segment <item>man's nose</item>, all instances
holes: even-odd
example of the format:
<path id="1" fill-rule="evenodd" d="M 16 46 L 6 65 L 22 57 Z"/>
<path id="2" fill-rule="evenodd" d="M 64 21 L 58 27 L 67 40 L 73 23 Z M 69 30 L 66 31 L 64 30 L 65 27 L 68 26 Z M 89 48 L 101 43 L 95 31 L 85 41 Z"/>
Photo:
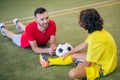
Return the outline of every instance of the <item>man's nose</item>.
<path id="1" fill-rule="evenodd" d="M 47 21 L 48 20 L 44 19 L 44 23 L 47 23 Z"/>

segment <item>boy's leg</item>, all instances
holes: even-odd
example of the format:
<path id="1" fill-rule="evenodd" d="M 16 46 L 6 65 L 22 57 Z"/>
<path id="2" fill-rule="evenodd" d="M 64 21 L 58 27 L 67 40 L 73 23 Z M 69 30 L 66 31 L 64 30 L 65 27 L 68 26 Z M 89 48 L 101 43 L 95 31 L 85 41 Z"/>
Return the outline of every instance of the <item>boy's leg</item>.
<path id="1" fill-rule="evenodd" d="M 70 55 L 63 60 L 63 57 L 54 58 L 50 58 L 48 59 L 50 63 L 50 65 L 67 65 L 73 63 L 73 61 L 75 61 L 77 59 L 81 59 L 85 60 L 86 58 L 86 53 L 77 53 Z"/>
<path id="2" fill-rule="evenodd" d="M 52 58 L 48 58 L 48 60 L 51 66 L 52 65 L 67 65 L 73 63 L 72 56 L 70 55 L 63 60 L 63 57 Z"/>
<path id="3" fill-rule="evenodd" d="M 72 54 L 72 59 L 75 60 L 79 59 L 86 60 L 86 53 L 74 53 L 76 54 Z"/>
<path id="4" fill-rule="evenodd" d="M 70 55 L 65 59 L 63 61 L 63 57 L 53 58 L 47 58 L 47 57 L 43 55 L 39 55 L 39 59 L 41 59 L 39 61 L 42 66 L 43 67 L 47 67 L 53 65 L 67 65 L 73 63 L 73 61 L 71 55 Z M 46 64 L 47 62 L 47 66 Z"/>
<path id="5" fill-rule="evenodd" d="M 69 73 L 69 77 L 73 79 L 76 78 L 80 78 L 90 80 L 95 80 L 95 79 L 100 77 L 100 70 L 101 70 L 99 66 L 93 63 L 89 66 L 84 65 L 86 64 L 84 61 L 83 63 L 79 65 L 75 68 L 71 69 Z"/>
<path id="6" fill-rule="evenodd" d="M 86 54 L 82 54 L 82 53 L 76 53 L 76 54 L 70 55 L 63 60 L 63 57 L 57 57 L 57 58 L 48 58 L 48 60 L 47 61 L 49 62 L 49 67 L 50 65 L 67 65 L 70 64 L 74 62 L 74 60 L 81 58 L 85 60 L 86 57 Z M 40 58 L 40 62 L 41 62 L 41 59 L 43 62 L 46 62 L 46 60 L 43 59 L 42 58 Z M 43 55 L 43 57 L 45 56 Z M 40 55 L 40 56 L 42 56 Z M 42 64 L 40 63 L 40 64 Z"/>
<path id="7" fill-rule="evenodd" d="M 39 56 L 39 62 L 42 66 L 43 67 L 45 68 L 49 66 L 48 58 L 47 57 L 42 55 L 41 53 Z"/>
<path id="8" fill-rule="evenodd" d="M 84 60 L 81 64 L 80 62 L 80 66 L 79 64 L 76 68 L 71 69 L 69 72 L 69 77 L 73 79 L 80 78 L 83 80 L 86 80 L 85 76 L 86 78 L 86 70 L 84 66 L 85 66 L 84 63 L 86 62 L 84 62 L 86 59 L 86 53 L 77 53 L 72 55 L 73 60 L 80 59 Z"/>
<path id="9" fill-rule="evenodd" d="M 85 78 L 86 76 L 86 71 L 85 67 L 81 64 L 82 65 L 79 65 L 75 68 L 71 69 L 69 72 L 69 77 L 73 79 L 76 78 Z"/>

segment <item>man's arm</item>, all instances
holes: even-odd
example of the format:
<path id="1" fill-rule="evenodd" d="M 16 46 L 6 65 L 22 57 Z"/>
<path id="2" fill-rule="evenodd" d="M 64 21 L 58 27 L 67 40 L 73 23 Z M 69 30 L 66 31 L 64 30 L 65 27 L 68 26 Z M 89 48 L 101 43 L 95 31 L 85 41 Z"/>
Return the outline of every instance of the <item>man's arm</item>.
<path id="1" fill-rule="evenodd" d="M 50 47 L 54 49 L 55 48 L 56 50 L 56 44 L 57 46 L 56 41 L 56 36 L 52 35 L 50 38 Z"/>
<path id="2" fill-rule="evenodd" d="M 51 55 L 54 54 L 55 54 L 56 48 L 56 44 L 57 46 L 56 41 L 56 36 L 52 35 L 50 38 L 50 45 L 51 51 Z"/>
<path id="3" fill-rule="evenodd" d="M 32 41 L 29 41 L 30 44 L 32 49 L 35 53 L 49 53 L 50 55 L 51 48 L 42 48 L 38 47 L 36 40 Z"/>

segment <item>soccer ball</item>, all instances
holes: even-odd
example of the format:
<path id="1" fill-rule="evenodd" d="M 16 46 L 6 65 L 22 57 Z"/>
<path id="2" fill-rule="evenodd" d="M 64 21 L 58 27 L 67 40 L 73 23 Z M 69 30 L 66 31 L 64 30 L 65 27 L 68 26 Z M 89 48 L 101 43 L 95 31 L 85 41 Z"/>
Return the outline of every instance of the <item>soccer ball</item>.
<path id="1" fill-rule="evenodd" d="M 74 48 L 68 43 L 60 43 L 57 47 L 56 51 L 56 55 L 60 57 L 61 56 L 68 52 L 69 51 L 70 51 Z"/>

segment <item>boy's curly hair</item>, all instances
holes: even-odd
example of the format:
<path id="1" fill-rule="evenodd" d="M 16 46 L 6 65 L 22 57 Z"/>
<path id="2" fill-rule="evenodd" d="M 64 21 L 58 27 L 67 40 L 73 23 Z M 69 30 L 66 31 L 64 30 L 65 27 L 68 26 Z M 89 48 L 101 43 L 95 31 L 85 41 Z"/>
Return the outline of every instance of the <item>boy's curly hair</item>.
<path id="1" fill-rule="evenodd" d="M 99 30 L 99 31 L 103 29 L 103 22 L 104 22 L 100 15 L 99 14 L 96 10 L 91 8 L 92 9 L 87 9 L 80 12 L 80 16 L 79 19 L 80 21 L 79 22 L 80 26 L 89 31 L 87 32 L 90 33 L 91 33 L 95 31 Z"/>

